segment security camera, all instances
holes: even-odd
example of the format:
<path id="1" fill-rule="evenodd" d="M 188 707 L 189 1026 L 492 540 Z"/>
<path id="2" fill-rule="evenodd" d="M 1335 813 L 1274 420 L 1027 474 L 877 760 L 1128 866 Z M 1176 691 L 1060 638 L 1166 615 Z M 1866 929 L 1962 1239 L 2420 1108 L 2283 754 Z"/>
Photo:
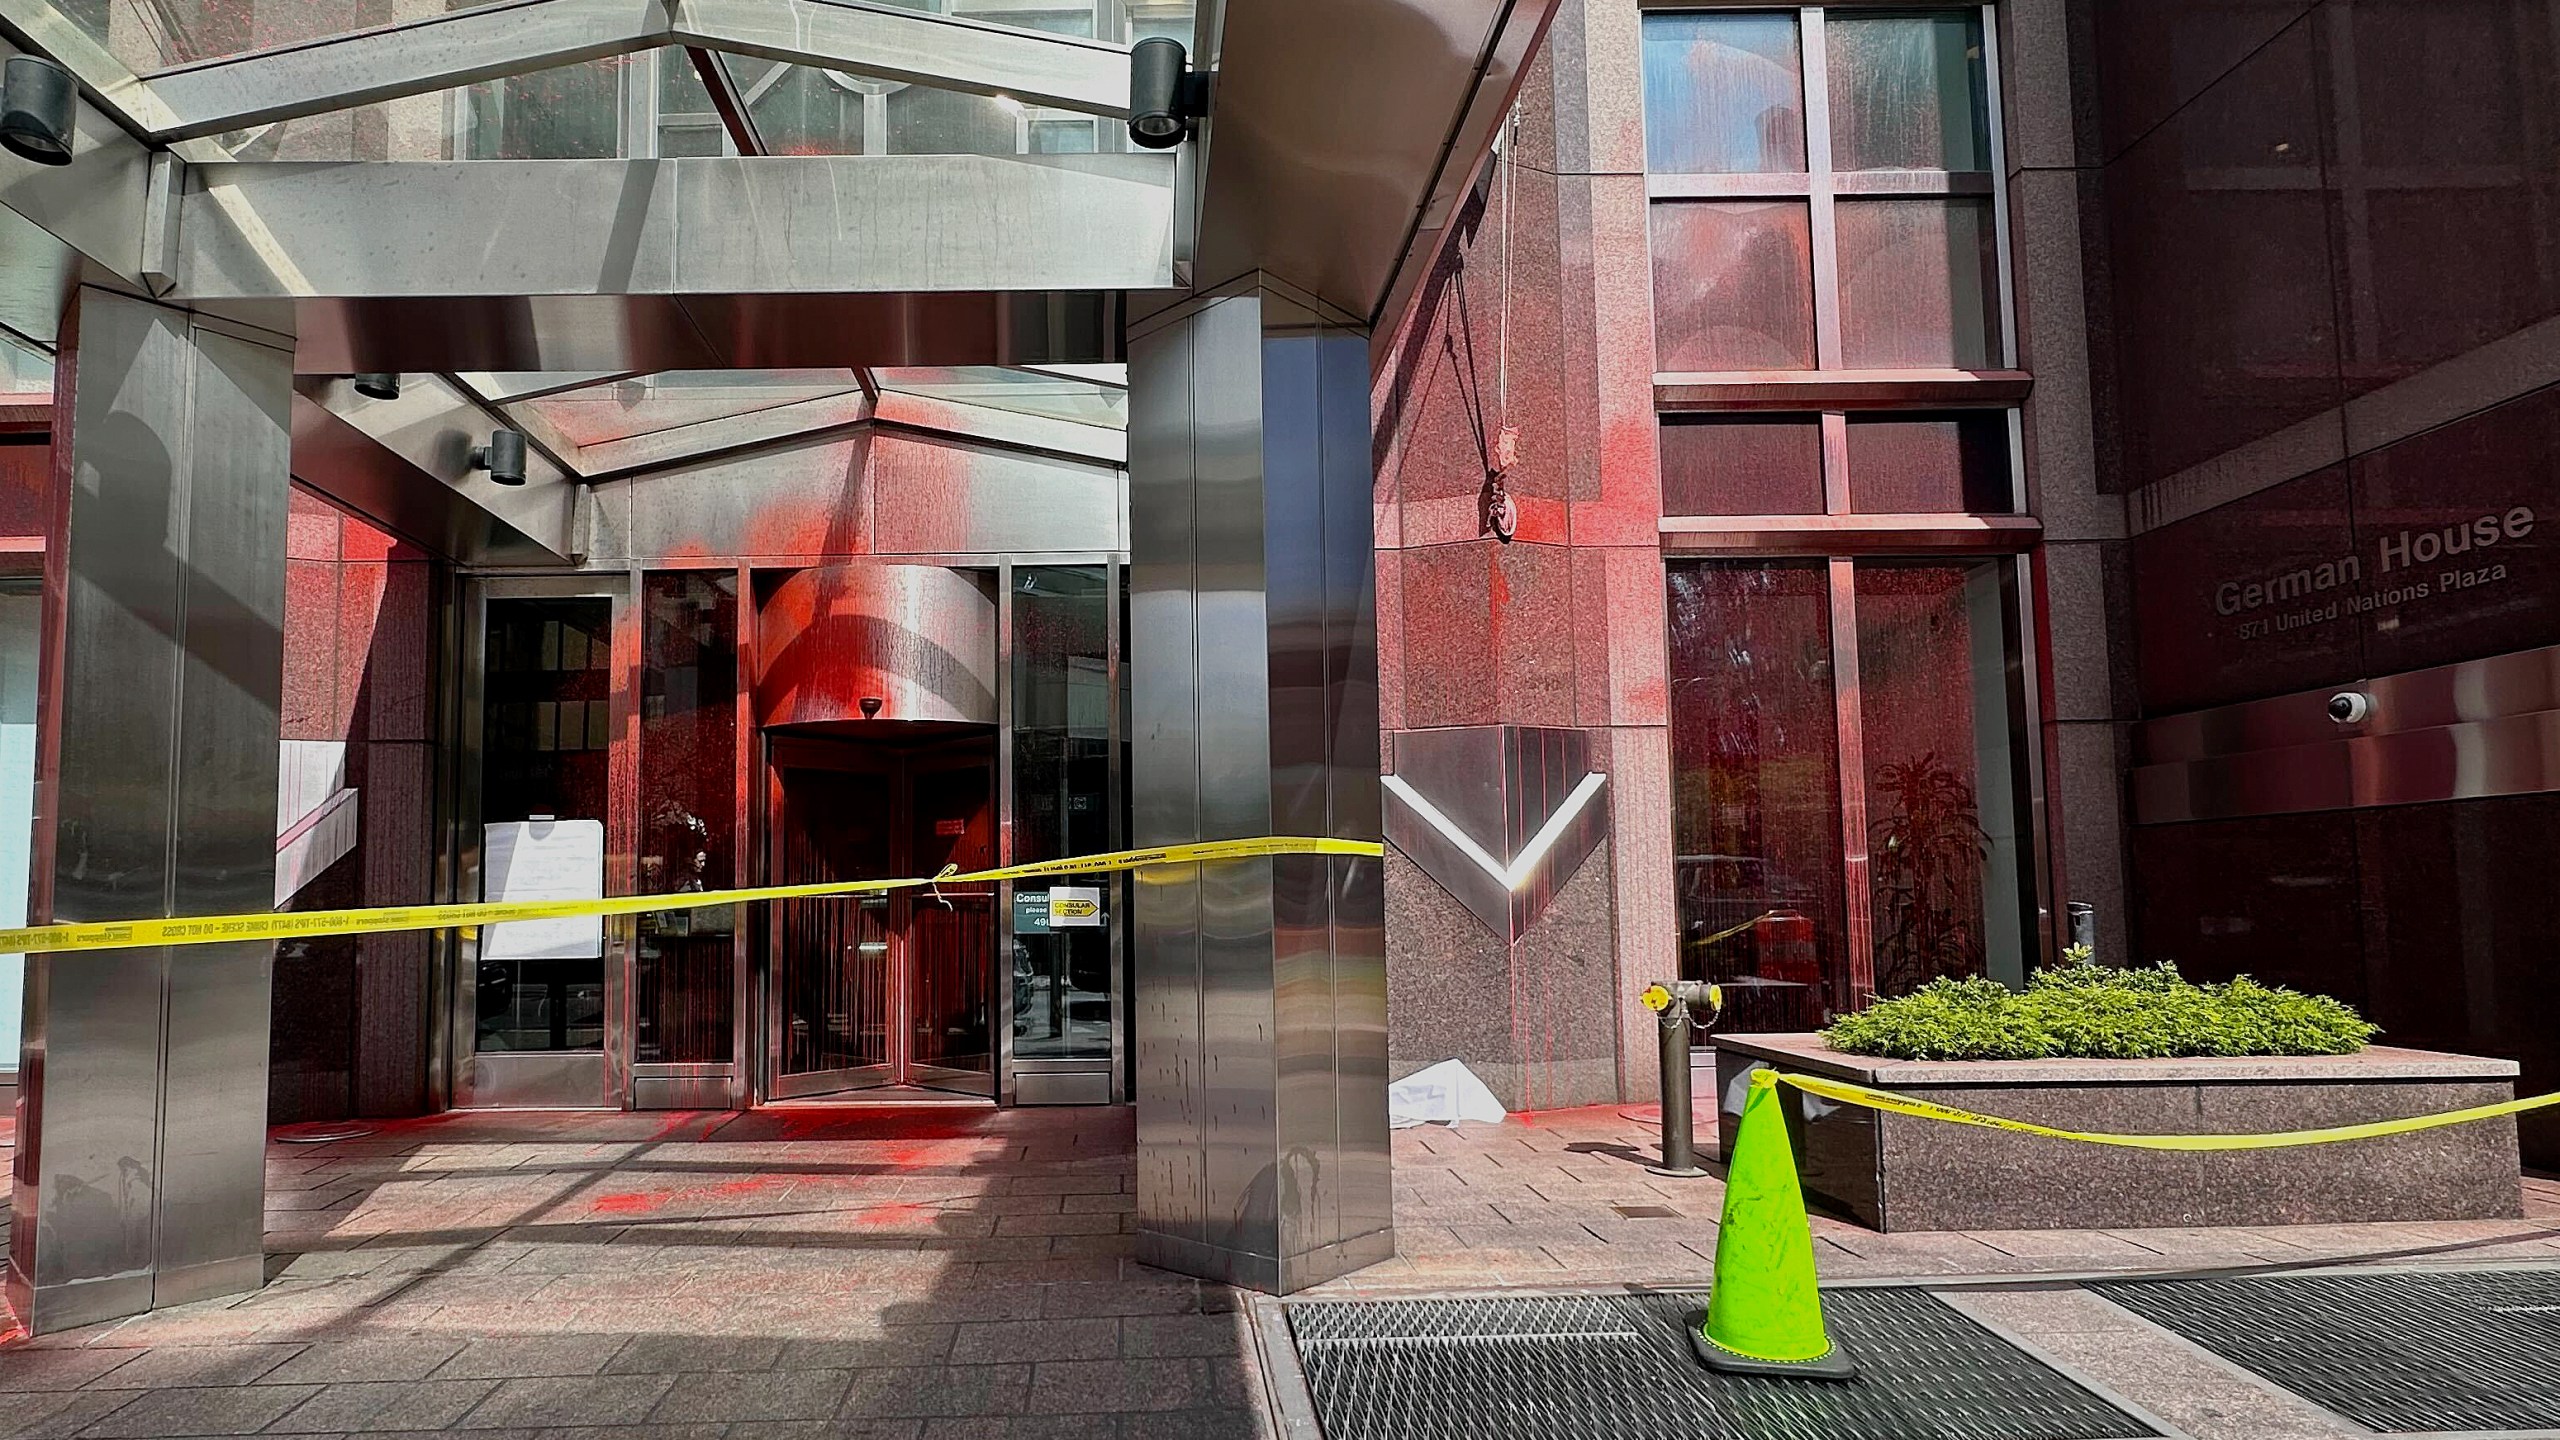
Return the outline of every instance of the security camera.
<path id="1" fill-rule="evenodd" d="M 473 448 L 469 458 L 470 469 L 487 471 L 492 481 L 500 485 L 521 486 L 527 481 L 525 437 L 519 432 L 508 430 L 492 431 L 487 445 Z"/>
<path id="2" fill-rule="evenodd" d="M 867 696 L 860 699 L 859 707 L 866 720 L 876 718 L 884 707 L 884 700 L 877 696 Z"/>
<path id="3" fill-rule="evenodd" d="M 2327 702 L 2326 713 L 2331 720 L 2340 725 L 2353 725 L 2363 722 L 2371 716 L 2374 704 L 2368 695 L 2355 691 L 2344 691 L 2333 695 Z"/>
<path id="4" fill-rule="evenodd" d="M 391 400 L 399 398 L 401 391 L 401 376 L 396 373 L 363 373 L 349 376 L 352 386 L 359 393 L 369 398 L 383 400 Z"/>
<path id="5" fill-rule="evenodd" d="M 0 148 L 30 161 L 52 167 L 71 164 L 76 114 L 77 84 L 67 70 L 47 58 L 31 55 L 11 56 L 0 70 Z"/>

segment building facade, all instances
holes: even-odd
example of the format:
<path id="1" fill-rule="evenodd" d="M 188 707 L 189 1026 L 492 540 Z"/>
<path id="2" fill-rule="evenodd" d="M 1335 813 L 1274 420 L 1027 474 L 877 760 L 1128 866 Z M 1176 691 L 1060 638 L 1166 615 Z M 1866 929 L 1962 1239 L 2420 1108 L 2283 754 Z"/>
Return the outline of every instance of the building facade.
<path id="1" fill-rule="evenodd" d="M 1624 998 L 1659 974 L 1725 981 L 1739 1028 L 1792 1030 L 1943 973 L 2017 980 L 2070 941 L 2069 906 L 2087 904 L 2102 958 L 2289 983 L 2358 1003 L 2399 1043 L 2519 1058 L 2528 1091 L 2552 1084 L 2550 932 L 2526 875 L 2549 840 L 2554 442 L 2549 328 L 2560 313 L 2560 168 L 2550 152 L 2560 11 L 2547 4 L 2243 3 L 2132 5 L 2016 0 L 1986 7 L 1565 5 L 1433 301 L 1382 364 L 1379 492 L 1385 713 L 1394 744 L 1450 726 L 1576 727 L 1610 770 L 1606 879 L 1575 881 L 1519 940 L 1461 922 L 1445 890 L 1391 861 L 1391 1005 L 1399 1063 L 1463 1052 L 1518 1104 L 1578 1103 L 1645 1094 L 1652 1041 Z M 1506 427 L 1517 430 L 1509 540 L 1486 518 Z M 2549 1164 L 2553 1133 L 2528 1121 L 2528 1153 Z"/>
<path id="2" fill-rule="evenodd" d="M 412 32 L 445 9 L 384 5 L 40 6 L 56 49 L 217 116 L 167 124 L 215 181 L 184 187 L 173 309 L 90 272 L 0 324 L 0 876 L 0 924 L 123 896 L 100 805 L 118 738 L 79 728 L 77 644 L 144 643 L 89 613 L 78 525 L 130 510 L 86 477 L 134 464 L 128 398 L 77 357 L 219 352 L 292 488 L 203 521 L 277 530 L 272 624 L 248 568 L 202 605 L 247 607 L 237 666 L 279 669 L 272 895 L 255 776 L 224 753 L 223 851 L 164 861 L 179 909 L 697 891 L 1035 861 L 1203 831 L 1384 830 L 1384 879 L 1268 880 L 1255 895 L 1027 883 L 280 946 L 264 1008 L 266 1118 L 283 1125 L 496 1105 L 676 1109 L 913 1090 L 1012 1104 L 1116 1103 L 1179 1089 L 1182 1124 L 1210 1126 L 1211 1057 L 1285 1071 L 1298 1033 L 1208 1005 L 1227 903 L 1262 916 L 1261 996 L 1315 983 L 1305 956 L 1385 956 L 1383 1057 L 1358 965 L 1322 971 L 1347 1016 L 1319 1029 L 1343 1092 L 1457 1057 L 1516 1109 L 1648 1099 L 1657 1085 L 1648 980 L 1721 981 L 1732 1029 L 1799 1030 L 1943 975 L 2021 983 L 2087 926 L 2101 959 L 2295 983 L 2361 1004 L 2397 1042 L 2517 1057 L 2529 1091 L 2560 1081 L 2540 859 L 2559 832 L 2560 601 L 2560 0 L 2010 0 L 1951 6 L 1560 0 L 1543 26 L 1495 27 L 1456 111 L 1486 155 L 1435 150 L 1447 112 L 1288 160 L 1312 197 L 1376 155 L 1433 177 L 1412 215 L 1269 251 L 1305 268 L 1218 270 L 1215 176 L 1194 213 L 1172 161 L 1133 148 L 1112 99 L 833 64 L 748 30 L 651 37 L 337 107 L 222 92 L 227 66 Z M 793 156 L 841 188 L 901 157 L 1012 185 L 977 220 L 1079 197 L 1075 218 L 901 259 L 896 305 L 738 303 L 561 322 L 480 277 L 496 263 L 423 247 L 393 286 L 290 225 L 334 168 L 397 165 L 421 214 L 476 165 L 546 198 L 570 177 L 666 170 Z M 951 43 L 1094 66 L 1149 38 L 1234 39 L 1188 3 L 909 5 Z M 1237 99 L 1314 126 L 1284 87 L 1228 64 Z M 974 310 L 1004 263 L 1070 276 Z M 0 1045 L 48 1004 L 0 974 Z M 500 484 L 491 433 L 524 436 L 529 473 Z M 1115 270 L 1070 243 L 1095 234 L 1139 254 Z M 1252 802 L 1222 811 L 1209 787 L 1250 772 Z M 1349 303 L 1325 244 L 1369 266 Z M 841 224 L 884 250 L 918 226 Z M 9 170 L 11 216 L 52 212 Z"/>

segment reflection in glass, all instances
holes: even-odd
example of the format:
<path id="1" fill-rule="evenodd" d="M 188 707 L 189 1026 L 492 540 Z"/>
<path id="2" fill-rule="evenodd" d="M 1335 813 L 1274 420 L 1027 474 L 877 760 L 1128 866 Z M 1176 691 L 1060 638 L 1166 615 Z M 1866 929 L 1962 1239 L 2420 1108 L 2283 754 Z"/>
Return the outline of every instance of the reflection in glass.
<path id="1" fill-rule="evenodd" d="M 1714 371 L 1813 368 L 1815 355 L 1809 208 L 1804 203 L 1789 201 L 1657 202 L 1650 207 L 1658 369 L 1665 371 Z"/>
<path id="2" fill-rule="evenodd" d="M 1836 206 L 1843 364 L 1851 368 L 1944 367 L 1979 370 L 1993 366 L 1999 338 L 1996 236 L 1987 199 L 1845 199 Z"/>
<path id="3" fill-rule="evenodd" d="M 851 369 L 782 370 L 666 371 L 617 379 L 522 402 L 508 408 L 529 412 L 570 444 L 580 446 L 599 444 L 806 401 L 853 393 L 861 387 Z"/>
<path id="4" fill-rule="evenodd" d="M 690 893 L 727 888 L 736 882 L 737 722 L 737 602 L 735 574 L 722 570 L 648 574 L 642 588 L 643 654 L 640 729 L 642 825 L 638 888 L 641 893 Z M 735 970 L 733 908 L 658 911 L 640 916 L 634 979 L 634 1055 L 637 1062 L 724 1062 L 732 1059 Z"/>
<path id="5" fill-rule="evenodd" d="M 1683 516 L 1821 514 L 1825 508 L 1820 419 L 1814 415 L 1780 416 L 1665 415 L 1660 428 L 1660 453 L 1664 515 Z"/>
<path id="6" fill-rule="evenodd" d="M 1019 568 L 1013 598 L 1013 702 L 1015 709 L 1015 859 L 1023 862 L 1107 851 L 1110 847 L 1110 614 L 1106 570 L 1099 566 Z M 1106 1058 L 1111 1054 L 1111 947 L 1108 926 L 1049 928 L 1044 884 L 1017 888 L 1013 928 L 1014 1052 L 1017 1059 Z M 1106 921 L 1114 892 L 1101 885 Z"/>
<path id="7" fill-rule="evenodd" d="M 2022 797 L 2012 748 L 2015 630 L 2005 562 L 1958 564 L 1861 563 L 1855 574 L 1876 983 L 1879 995 L 1898 995 L 1940 976 L 1982 975 L 2023 984 L 2026 946 Z"/>
<path id="8" fill-rule="evenodd" d="M 606 818 L 612 685 L 610 600 L 601 597 L 492 599 L 487 604 L 481 725 L 482 819 L 489 826 L 539 817 L 602 821 Z M 603 959 L 597 958 L 488 961 L 477 967 L 477 1048 L 482 1051 L 599 1049 L 603 1038 Z"/>
<path id="9" fill-rule="evenodd" d="M 1127 408 L 1126 365 L 1051 366 L 1038 370 L 980 366 L 894 367 L 874 371 L 874 377 L 883 390 L 1118 429 L 1125 428 Z"/>
<path id="10" fill-rule="evenodd" d="M 407 19 L 475 8 L 494 0 L 428 0 L 424 3 L 403 3 L 399 0 L 62 0 L 56 7 L 131 70 L 143 75 L 179 65 L 333 38 Z"/>
<path id="11" fill-rule="evenodd" d="M 1648 167 L 1654 173 L 1753 173 L 1805 171 L 1806 155 L 1801 60 L 1796 16 L 1784 12 L 1708 14 L 1655 12 L 1644 15 L 1644 74 Z"/>
<path id="12" fill-rule="evenodd" d="M 1852 1006 L 1844 936 L 1844 876 L 1828 567 L 1814 563 L 1701 562 L 1671 565 L 1668 577 L 1673 817 L 1681 975 L 1721 983 L 1727 996 L 1727 1028 L 1738 1031 L 1803 1031 Z"/>
<path id="13" fill-rule="evenodd" d="M 1978 13 L 1970 11 L 1925 15 L 1863 15 L 1841 10 L 1828 15 L 1825 29 L 1834 169 L 1845 171 L 1877 169 L 1934 169 L 1980 172 L 1991 168 L 1985 60 Z"/>
<path id="14" fill-rule="evenodd" d="M 30 846 L 34 810 L 38 659 L 43 603 L 38 580 L 30 577 L 0 583 L 0 927 L 13 928 L 26 924 L 31 857 Z M 0 954 L 0 1072 L 14 1072 L 19 1064 L 23 997 L 23 954 Z"/>
<path id="15" fill-rule="evenodd" d="M 1852 511 L 1873 514 L 1971 513 L 2014 513 L 2018 508 L 2013 484 L 2007 411 L 1979 410 L 1931 414 L 1891 413 L 1848 417 L 1848 491 Z"/>

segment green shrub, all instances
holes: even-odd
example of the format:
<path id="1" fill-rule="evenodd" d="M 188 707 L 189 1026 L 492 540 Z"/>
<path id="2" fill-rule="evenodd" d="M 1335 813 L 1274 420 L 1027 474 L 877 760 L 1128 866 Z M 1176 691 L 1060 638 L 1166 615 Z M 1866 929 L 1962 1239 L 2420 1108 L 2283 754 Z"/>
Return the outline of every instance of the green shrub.
<path id="1" fill-rule="evenodd" d="M 1988 979 L 1938 979 L 1910 993 L 1837 1020 L 1822 1036 L 1827 1044 L 1846 1053 L 1904 1059 L 2130 1058 L 2347 1054 L 2359 1050 L 2380 1030 L 2337 1000 L 2259 984 L 2244 976 L 2225 984 L 2192 985 L 2167 964 L 2139 969 L 2119 969 L 2082 961 L 2037 973 L 2027 989 L 2017 992 Z"/>

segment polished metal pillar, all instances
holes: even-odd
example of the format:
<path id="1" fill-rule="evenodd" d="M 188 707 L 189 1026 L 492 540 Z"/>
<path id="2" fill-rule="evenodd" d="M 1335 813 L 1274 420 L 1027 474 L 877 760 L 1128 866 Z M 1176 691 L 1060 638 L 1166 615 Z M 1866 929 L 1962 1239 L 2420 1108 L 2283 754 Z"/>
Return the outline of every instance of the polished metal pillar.
<path id="1" fill-rule="evenodd" d="M 84 289 L 66 331 L 57 399 L 55 520 L 47 554 L 47 627 L 31 913 L 73 922 L 269 910 L 273 889 L 292 356 L 244 331 L 112 292 Z M 10 1243 L 10 1297 L 24 1321 L 41 1333 L 262 1284 L 262 1208 L 272 943 L 30 956 Z"/>
<path id="2" fill-rule="evenodd" d="M 1131 608 L 1133 839 L 1139 846 L 1273 834 L 1378 839 L 1381 827 L 1367 335 L 1264 277 L 1253 277 L 1131 327 Z M 1134 934 L 1139 1257 L 1158 1266 L 1285 1294 L 1391 1255 L 1381 860 L 1290 856 L 1147 870 L 1137 877 Z"/>

